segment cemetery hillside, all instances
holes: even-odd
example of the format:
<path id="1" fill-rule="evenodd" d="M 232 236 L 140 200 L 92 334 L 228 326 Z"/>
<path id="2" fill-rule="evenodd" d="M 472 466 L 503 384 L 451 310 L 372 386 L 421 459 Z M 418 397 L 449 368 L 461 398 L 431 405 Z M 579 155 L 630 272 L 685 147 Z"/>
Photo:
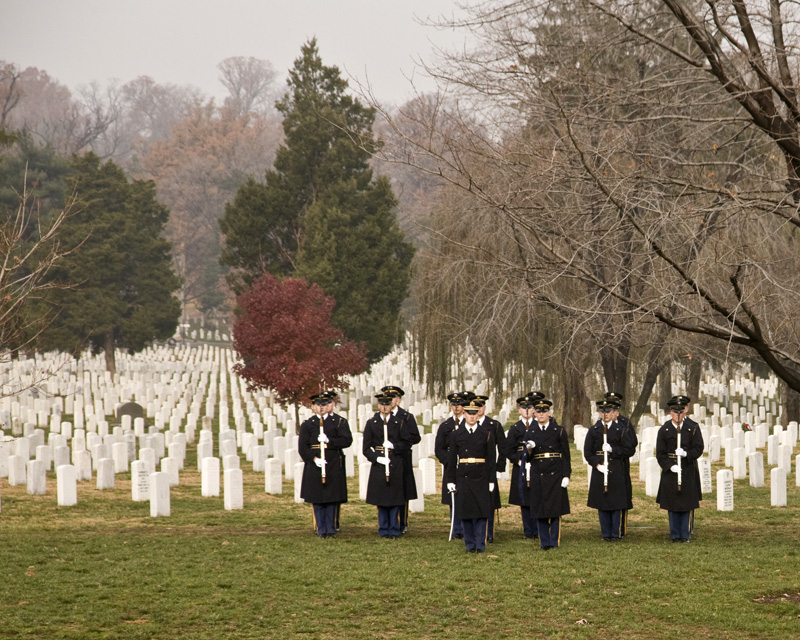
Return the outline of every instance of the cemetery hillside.
<path id="1" fill-rule="evenodd" d="M 117 354 L 117 373 L 107 373 L 102 356 L 85 355 L 79 361 L 46 354 L 2 364 L 2 389 L 18 388 L 0 400 L 0 549 L 2 638 L 375 638 L 527 637 L 592 638 L 791 638 L 800 632 L 800 556 L 797 531 L 800 500 L 796 422 L 782 423 L 775 378 L 759 378 L 742 369 L 729 377 L 707 371 L 689 411 L 703 431 L 706 447 L 700 462 L 703 496 L 690 546 L 669 544 L 666 515 L 654 502 L 659 476 L 653 456 L 656 430 L 666 411 L 655 397 L 639 422 L 639 446 L 631 464 L 634 498 L 627 537 L 616 546 L 602 543 L 595 510 L 586 508 L 587 468 L 581 456 L 584 427 L 575 426 L 572 453 L 571 514 L 562 519 L 561 548 L 546 552 L 522 536 L 519 508 L 507 506 L 509 474 L 500 474 L 502 502 L 493 542 L 482 556 L 465 554 L 461 541 L 448 542 L 448 509 L 441 502 L 441 465 L 433 456 L 433 435 L 449 411 L 445 398 L 430 397 L 411 375 L 409 351 L 398 348 L 352 382 L 337 411 L 349 421 L 355 441 L 344 453 L 350 500 L 342 506 L 338 537 L 324 540 L 314 535 L 311 507 L 298 499 L 303 463 L 299 462 L 293 406 L 281 406 L 266 391 L 251 392 L 230 369 L 236 360 L 227 335 L 207 335 L 210 341 L 148 348 L 136 355 Z M 376 409 L 372 396 L 386 383 L 405 388 L 404 407 L 417 417 L 423 437 L 413 449 L 414 472 L 421 497 L 411 503 L 408 534 L 396 540 L 378 538 L 375 508 L 364 503 L 368 467 L 361 452 L 361 429 Z M 507 427 L 517 420 L 514 389 L 505 396 L 492 394 L 488 411 Z M 482 369 L 471 359 L 464 364 L 464 387 L 488 392 Z M 27 384 L 46 366 L 55 374 L 32 387 Z"/>

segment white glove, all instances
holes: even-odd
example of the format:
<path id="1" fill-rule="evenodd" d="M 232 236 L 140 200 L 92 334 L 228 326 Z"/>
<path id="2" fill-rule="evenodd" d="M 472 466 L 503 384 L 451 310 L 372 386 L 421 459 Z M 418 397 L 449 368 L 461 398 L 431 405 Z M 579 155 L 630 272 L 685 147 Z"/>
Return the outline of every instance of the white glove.
<path id="1" fill-rule="evenodd" d="M 565 477 L 562 479 L 561 486 L 561 487 L 565 489 L 568 487 L 569 483 L 569 477 Z"/>
<path id="2" fill-rule="evenodd" d="M 383 446 L 385 450 L 390 449 L 394 449 L 394 446 L 392 442 L 388 440 L 387 440 L 383 442 Z"/>
<path id="3" fill-rule="evenodd" d="M 455 483 L 449 483 L 448 482 L 447 487 L 448 492 L 453 493 L 456 491 L 456 487 Z"/>
<path id="4" fill-rule="evenodd" d="M 602 449 L 603 451 L 611 453 L 612 451 L 612 447 L 609 443 L 605 443 L 604 445 L 603 443 Z"/>
<path id="5" fill-rule="evenodd" d="M 389 458 L 384 456 L 379 456 L 381 457 L 377 457 L 376 461 L 378 464 L 385 465 L 389 463 Z"/>
<path id="6" fill-rule="evenodd" d="M 489 490 L 491 494 L 494 491 L 495 487 L 495 483 L 491 483 L 490 481 L 489 486 Z"/>
<path id="7" fill-rule="evenodd" d="M 535 442 L 532 440 L 528 440 L 526 443 L 527 448 L 529 449 L 533 449 L 535 446 Z"/>
<path id="8" fill-rule="evenodd" d="M 326 443 L 330 442 L 328 437 L 324 432 L 320 432 L 318 436 L 318 442 L 322 443 Z"/>
<path id="9" fill-rule="evenodd" d="M 598 464 L 596 468 L 601 474 L 605 474 L 607 470 L 606 466 L 602 464 Z"/>
<path id="10" fill-rule="evenodd" d="M 680 457 L 686 457 L 687 453 L 682 447 L 678 447 L 676 450 L 676 455 Z"/>
<path id="11" fill-rule="evenodd" d="M 676 464 L 677 465 L 672 465 L 672 467 L 670 469 L 671 472 L 677 474 L 679 470 L 679 466 Z"/>
<path id="12" fill-rule="evenodd" d="M 322 462 L 321 458 L 314 458 L 314 463 L 320 468 L 322 468 L 323 464 L 323 460 Z"/>

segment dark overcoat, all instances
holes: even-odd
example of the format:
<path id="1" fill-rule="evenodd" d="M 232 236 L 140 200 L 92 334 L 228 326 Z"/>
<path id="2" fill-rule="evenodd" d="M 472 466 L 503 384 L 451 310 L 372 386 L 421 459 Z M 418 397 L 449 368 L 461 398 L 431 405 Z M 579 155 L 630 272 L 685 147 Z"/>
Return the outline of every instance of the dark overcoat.
<path id="1" fill-rule="evenodd" d="M 321 457 L 321 449 L 318 437 L 320 430 L 320 417 L 316 415 L 303 422 L 300 428 L 298 440 L 298 451 L 301 458 L 305 463 L 302 476 L 300 497 L 307 502 L 318 504 L 347 502 L 347 493 L 346 472 L 342 450 L 350 446 L 353 440 L 348 421 L 338 414 L 330 414 L 324 419 L 323 430 L 329 441 L 325 446 L 326 473 L 325 484 L 322 483 L 322 470 L 314 463 L 314 458 Z"/>
<path id="2" fill-rule="evenodd" d="M 608 455 L 608 480 L 607 491 L 604 491 L 604 474 L 597 470 L 596 465 L 604 463 L 603 447 L 603 422 L 598 420 L 587 432 L 584 442 L 584 457 L 592 468 L 591 473 L 587 504 L 591 508 L 607 511 L 624 510 L 629 509 L 628 486 L 630 479 L 626 463 L 636 450 L 636 438 L 630 429 L 615 421 L 608 426 L 607 441 L 613 449 Z"/>
<path id="3" fill-rule="evenodd" d="M 365 425 L 362 442 L 362 454 L 372 463 L 368 480 L 366 502 L 373 505 L 387 507 L 404 505 L 406 501 L 406 495 L 404 483 L 404 473 L 405 460 L 403 455 L 398 450 L 406 449 L 410 451 L 412 437 L 399 420 L 388 419 L 386 425 L 388 440 L 394 445 L 394 449 L 389 449 L 388 456 L 390 461 L 388 482 L 386 478 L 386 466 L 377 462 L 378 457 L 384 456 L 383 444 L 384 440 L 384 423 L 380 413 L 376 413 Z"/>
<path id="4" fill-rule="evenodd" d="M 556 518 L 570 513 L 568 490 L 561 486 L 563 478 L 571 476 L 571 464 L 569 438 L 565 430 L 551 417 L 544 430 L 535 419 L 524 436 L 526 441 L 534 441 L 535 447 L 527 452 L 531 462 L 531 480 L 529 494 L 529 504 L 533 518 Z"/>
<path id="5" fill-rule="evenodd" d="M 659 488 L 656 500 L 661 508 L 669 511 L 684 512 L 693 510 L 699 507 L 699 502 L 703 497 L 697 460 L 703 455 L 704 443 L 699 425 L 686 417 L 681 426 L 680 445 L 687 453 L 686 457 L 677 458 L 675 452 L 678 442 L 678 431 L 670 419 L 662 425 L 657 433 L 656 457 L 662 470 Z M 678 475 L 670 470 L 674 464 L 681 464 L 681 488 L 678 492 Z"/>
<path id="6" fill-rule="evenodd" d="M 476 425 L 474 433 L 470 434 L 464 421 L 460 426 L 450 434 L 446 483 L 456 483 L 455 504 L 455 518 L 470 520 L 488 518 L 493 510 L 492 495 L 489 490 L 489 483 L 496 483 L 496 447 L 493 430 L 483 425 Z M 468 462 L 469 459 L 478 459 L 482 462 Z"/>

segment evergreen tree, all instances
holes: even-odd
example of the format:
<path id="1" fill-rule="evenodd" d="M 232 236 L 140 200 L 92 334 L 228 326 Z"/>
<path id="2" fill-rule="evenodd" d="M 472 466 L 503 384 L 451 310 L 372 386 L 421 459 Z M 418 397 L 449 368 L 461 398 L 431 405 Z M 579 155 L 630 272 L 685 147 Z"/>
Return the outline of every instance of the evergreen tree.
<path id="1" fill-rule="evenodd" d="M 64 229 L 63 242 L 78 248 L 63 260 L 54 271 L 54 283 L 68 288 L 56 288 L 47 301 L 58 309 L 58 316 L 45 333 L 42 346 L 77 352 L 89 345 L 95 353 L 104 352 L 108 371 L 115 372 L 114 348 L 124 348 L 132 352 L 140 351 L 154 340 L 165 340 L 175 332 L 181 308 L 173 294 L 181 284 L 172 269 L 169 243 L 161 237 L 168 217 L 168 211 L 156 201 L 154 184 L 149 181 L 128 181 L 120 168 L 111 161 L 104 164 L 93 153 L 73 160 L 69 186 L 78 196 L 80 206 Z"/>
<path id="2" fill-rule="evenodd" d="M 264 185 L 252 180 L 242 186 L 219 223 L 226 236 L 221 262 L 236 269 L 239 290 L 267 271 L 276 275 L 298 275 L 318 284 L 338 301 L 333 320 L 349 339 L 365 344 L 371 362 L 388 353 L 397 334 L 400 307 L 407 294 L 413 248 L 405 242 L 395 217 L 396 201 L 387 179 L 374 179 L 368 162 L 377 145 L 372 133 L 375 112 L 347 94 L 347 84 L 336 67 L 322 65 L 315 39 L 305 44 L 288 77 L 289 91 L 276 106 L 284 116 L 285 143 L 277 152 L 274 170 L 267 172 Z"/>

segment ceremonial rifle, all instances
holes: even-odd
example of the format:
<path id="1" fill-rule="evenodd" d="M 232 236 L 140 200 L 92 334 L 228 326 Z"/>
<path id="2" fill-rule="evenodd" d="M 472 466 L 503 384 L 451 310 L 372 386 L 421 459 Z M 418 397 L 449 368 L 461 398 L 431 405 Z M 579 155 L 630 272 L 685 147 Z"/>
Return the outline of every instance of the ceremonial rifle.
<path id="1" fill-rule="evenodd" d="M 682 483 L 682 472 L 681 457 L 677 455 L 677 449 L 681 449 L 681 425 L 677 425 L 677 437 L 676 458 L 676 462 L 678 467 L 677 476 L 677 491 L 681 493 Z"/>
<path id="2" fill-rule="evenodd" d="M 322 466 L 321 467 L 321 481 L 324 486 L 326 483 L 326 455 L 325 457 L 326 444 L 320 438 L 320 446 Z M 324 435 L 324 426 L 323 419 L 322 415 L 319 416 L 320 424 L 320 435 Z"/>
<path id="3" fill-rule="evenodd" d="M 384 441 L 383 452 L 386 459 L 385 466 L 385 478 L 387 485 L 390 481 L 390 469 L 389 452 L 385 444 L 388 440 L 388 429 L 386 417 L 382 415 L 383 423 L 383 431 Z"/>
<path id="4" fill-rule="evenodd" d="M 603 463 L 604 467 L 603 476 L 603 491 L 606 495 L 608 491 L 608 452 L 606 451 L 606 447 L 608 440 L 608 429 L 607 425 L 603 420 Z"/>

